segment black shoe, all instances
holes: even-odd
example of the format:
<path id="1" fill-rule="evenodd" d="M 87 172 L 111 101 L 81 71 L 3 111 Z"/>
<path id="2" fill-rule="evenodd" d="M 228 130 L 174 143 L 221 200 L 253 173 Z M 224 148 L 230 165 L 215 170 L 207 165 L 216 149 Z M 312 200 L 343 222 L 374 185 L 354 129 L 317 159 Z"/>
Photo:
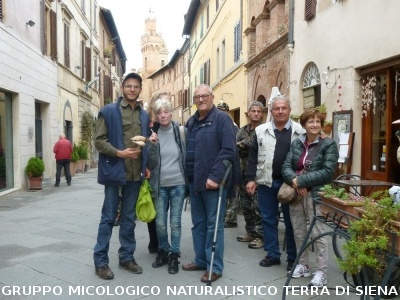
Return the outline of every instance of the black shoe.
<path id="1" fill-rule="evenodd" d="M 67 183 L 68 186 L 71 186 L 71 183 Z"/>
<path id="2" fill-rule="evenodd" d="M 107 280 L 113 279 L 114 278 L 114 274 L 111 270 L 108 265 L 105 265 L 101 267 L 95 267 L 95 271 L 98 276 L 102 279 Z"/>
<path id="3" fill-rule="evenodd" d="M 59 187 L 60 185 L 59 184 L 55 184 L 54 187 Z"/>
<path id="4" fill-rule="evenodd" d="M 113 226 L 119 226 L 121 222 L 121 214 L 119 213 L 118 212 L 115 220 Z"/>
<path id="5" fill-rule="evenodd" d="M 177 266 L 181 263 L 178 261 L 179 253 L 170 253 L 168 258 L 168 273 L 173 274 L 175 274 L 179 272 L 179 266 Z"/>
<path id="6" fill-rule="evenodd" d="M 153 254 L 158 253 L 158 245 L 154 245 L 151 243 L 149 243 L 148 248 L 149 253 Z"/>
<path id="7" fill-rule="evenodd" d="M 259 265 L 263 267 L 269 267 L 273 265 L 280 265 L 281 263 L 280 258 L 274 258 L 267 256 L 262 260 L 260 261 Z"/>
<path id="8" fill-rule="evenodd" d="M 154 268 L 158 268 L 166 264 L 167 264 L 168 260 L 168 253 L 165 251 L 161 249 L 158 252 L 158 254 L 155 261 L 152 263 L 152 267 Z"/>
<path id="9" fill-rule="evenodd" d="M 288 259 L 287 262 L 287 271 L 290 272 L 294 263 L 294 260 L 292 259 Z"/>

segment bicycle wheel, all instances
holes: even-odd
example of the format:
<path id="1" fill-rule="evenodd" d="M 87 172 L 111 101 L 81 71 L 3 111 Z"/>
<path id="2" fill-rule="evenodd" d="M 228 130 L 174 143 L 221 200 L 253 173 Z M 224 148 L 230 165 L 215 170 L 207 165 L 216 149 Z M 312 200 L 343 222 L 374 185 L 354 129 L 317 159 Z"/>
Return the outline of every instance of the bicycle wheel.
<path id="1" fill-rule="evenodd" d="M 340 260 L 344 259 L 344 251 L 343 247 L 347 242 L 347 241 L 349 238 L 348 234 L 340 230 L 335 230 L 334 234 L 332 236 L 332 244 L 334 253 L 336 257 Z"/>

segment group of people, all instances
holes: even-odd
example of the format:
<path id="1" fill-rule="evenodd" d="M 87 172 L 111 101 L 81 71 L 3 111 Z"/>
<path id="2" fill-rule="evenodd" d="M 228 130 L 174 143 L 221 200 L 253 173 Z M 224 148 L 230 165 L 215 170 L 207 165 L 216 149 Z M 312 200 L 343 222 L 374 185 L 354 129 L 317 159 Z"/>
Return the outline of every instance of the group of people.
<path id="1" fill-rule="evenodd" d="M 135 231 L 135 207 L 142 181 L 148 177 L 152 190 L 152 196 L 156 210 L 155 226 L 158 244 L 158 254 L 151 267 L 158 268 L 166 264 L 171 275 L 179 272 L 182 209 L 186 195 L 190 196 L 194 261 L 182 265 L 183 271 L 206 271 L 200 278 L 202 282 L 215 281 L 221 277 L 224 269 L 224 225 L 229 224 L 226 214 L 227 196 L 234 188 L 238 191 L 246 223 L 246 234 L 237 239 L 251 243 L 258 238 L 267 254 L 259 263 L 263 268 L 281 264 L 278 236 L 278 190 L 284 181 L 294 187 L 304 200 L 292 206 L 282 204 L 287 252 L 287 272 L 294 268 L 293 277 L 309 277 L 311 273 L 306 250 L 294 267 L 297 253 L 305 237 L 307 222 L 313 215 L 312 199 L 318 197 L 317 192 L 322 185 L 330 182 L 334 174 L 338 153 L 334 140 L 319 135 L 325 119 L 317 109 L 306 110 L 300 118 L 300 124 L 290 120 L 290 101 L 283 96 L 275 97 L 270 105 L 272 120 L 261 125 L 264 106 L 256 101 L 250 103 L 247 114 L 251 122 L 237 131 L 229 115 L 214 105 L 214 96 L 210 86 L 203 84 L 196 87 L 193 94 L 193 101 L 197 108 L 184 127 L 172 120 L 172 105 L 167 97 L 160 97 L 151 103 L 152 120 L 138 100 L 142 87 L 142 79 L 137 73 L 130 73 L 124 79 L 122 85 L 123 96 L 100 110 L 95 136 L 95 146 L 99 152 L 98 183 L 104 185 L 105 195 L 93 258 L 96 274 L 103 279 L 111 279 L 115 277 L 109 266 L 108 249 L 116 214 L 120 202 L 121 222 L 119 232 L 119 267 L 135 274 L 143 273 L 133 256 L 136 248 Z M 321 238 L 315 244 L 317 255 L 317 270 L 310 285 L 323 286 L 326 282 L 327 251 L 325 239 Z M 146 146 L 142 148 L 133 145 L 130 139 L 138 134 L 147 138 Z M 228 168 L 227 160 L 233 165 L 233 171 L 229 175 L 221 195 L 219 187 Z M 213 237 L 216 229 L 216 245 L 213 250 Z M 306 159 L 313 150 L 312 163 Z M 315 235 L 321 231 L 320 226 L 315 226 Z M 170 240 L 168 236 L 168 216 L 169 214 Z M 212 255 L 214 263 L 210 266 Z M 240 157 L 240 166 L 236 162 Z"/>

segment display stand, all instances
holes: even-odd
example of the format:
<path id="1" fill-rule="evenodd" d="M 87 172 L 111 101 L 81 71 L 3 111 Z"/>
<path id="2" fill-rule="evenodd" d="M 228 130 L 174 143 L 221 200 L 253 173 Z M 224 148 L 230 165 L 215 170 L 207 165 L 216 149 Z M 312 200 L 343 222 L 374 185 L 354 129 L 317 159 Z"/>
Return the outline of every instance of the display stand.
<path id="1" fill-rule="evenodd" d="M 350 132 L 346 133 L 342 133 L 340 134 L 338 147 L 339 147 L 339 157 L 336 171 L 335 178 L 343 174 L 351 174 L 352 160 L 352 153 L 355 133 L 353 132 Z"/>

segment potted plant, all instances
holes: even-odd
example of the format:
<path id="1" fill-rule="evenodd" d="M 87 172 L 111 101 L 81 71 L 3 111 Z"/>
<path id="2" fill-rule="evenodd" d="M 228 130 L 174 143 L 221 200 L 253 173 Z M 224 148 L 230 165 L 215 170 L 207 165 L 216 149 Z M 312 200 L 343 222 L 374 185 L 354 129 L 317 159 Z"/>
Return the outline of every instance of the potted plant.
<path id="1" fill-rule="evenodd" d="M 299 119 L 300 115 L 295 114 L 291 114 L 290 117 L 293 121 L 298 122 L 299 122 Z"/>
<path id="2" fill-rule="evenodd" d="M 328 135 L 331 134 L 332 130 L 332 121 L 324 121 L 324 123 L 323 132 Z"/>
<path id="3" fill-rule="evenodd" d="M 79 155 L 77 150 L 74 146 L 71 156 L 70 170 L 71 176 L 75 176 L 76 172 L 77 163 L 79 159 Z"/>
<path id="4" fill-rule="evenodd" d="M 327 219 L 332 220 L 336 223 L 340 223 L 341 227 L 347 227 L 354 218 L 352 217 L 358 215 L 357 210 L 356 212 L 355 207 L 363 205 L 363 197 L 357 196 L 353 194 L 349 194 L 346 189 L 342 187 L 338 188 L 333 187 L 331 183 L 323 186 L 320 190 L 321 202 L 328 205 L 321 205 L 321 212 Z"/>
<path id="5" fill-rule="evenodd" d="M 28 161 L 26 168 L 26 173 L 28 177 L 29 187 L 30 190 L 41 190 L 42 188 L 43 172 L 44 174 L 45 167 L 44 163 L 42 159 L 38 157 L 31 157 Z"/>
<path id="6" fill-rule="evenodd" d="M 350 237 L 343 246 L 344 257 L 339 260 L 339 266 L 341 270 L 353 275 L 356 285 L 380 285 L 384 274 L 394 254 L 399 255 L 400 249 L 400 222 L 393 221 L 400 216 L 400 204 L 393 205 L 393 201 L 388 195 L 387 190 L 383 193 L 380 191 L 381 200 L 374 202 L 373 199 L 366 199 L 360 215 L 360 219 L 351 223 L 348 229 Z M 400 270 L 398 265 L 390 275 L 388 286 L 395 286 L 397 291 L 400 286 L 400 281 L 398 277 Z M 393 238 L 398 240 L 393 253 L 392 244 Z"/>
<path id="7" fill-rule="evenodd" d="M 88 147 L 87 143 L 83 142 L 80 142 L 78 147 L 77 150 L 79 157 L 80 164 L 81 170 L 82 172 L 86 171 L 86 165 L 88 158 Z"/>
<path id="8" fill-rule="evenodd" d="M 112 57 L 112 53 L 114 46 L 114 45 L 112 42 L 108 44 L 103 50 L 103 54 L 104 58 L 110 58 Z"/>
<path id="9" fill-rule="evenodd" d="M 114 49 L 110 46 L 108 46 L 104 48 L 103 52 L 104 58 L 111 58 L 112 54 L 112 49 Z"/>
<path id="10" fill-rule="evenodd" d="M 317 109 L 326 119 L 327 107 L 326 109 L 326 104 L 324 103 L 319 106 L 315 107 L 315 109 Z"/>

